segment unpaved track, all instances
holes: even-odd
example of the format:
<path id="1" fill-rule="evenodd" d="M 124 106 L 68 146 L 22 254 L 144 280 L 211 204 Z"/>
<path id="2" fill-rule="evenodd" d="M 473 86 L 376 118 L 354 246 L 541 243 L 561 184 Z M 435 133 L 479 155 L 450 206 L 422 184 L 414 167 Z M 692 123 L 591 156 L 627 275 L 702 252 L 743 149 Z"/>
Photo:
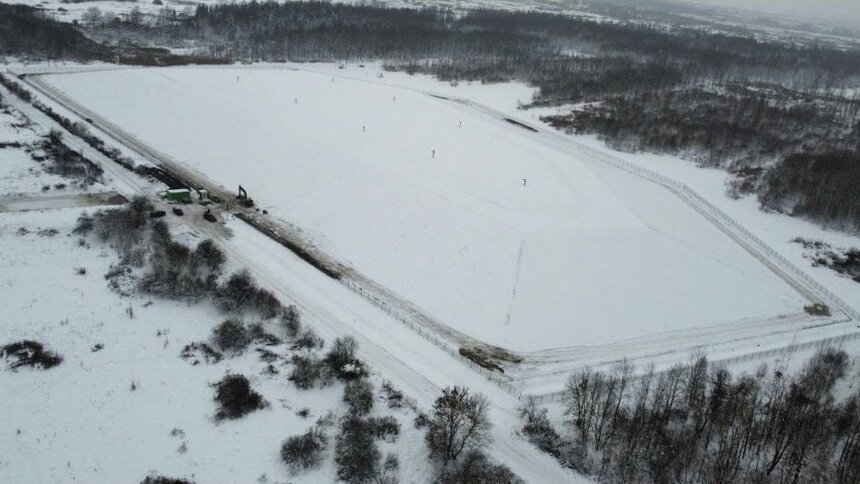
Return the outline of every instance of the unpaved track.
<path id="1" fill-rule="evenodd" d="M 24 195 L 0 197 L 0 212 L 13 212 L 78 207 L 89 207 L 115 205 L 124 204 L 127 200 L 116 192 L 104 192 L 102 193 L 86 193 L 51 195 Z"/>

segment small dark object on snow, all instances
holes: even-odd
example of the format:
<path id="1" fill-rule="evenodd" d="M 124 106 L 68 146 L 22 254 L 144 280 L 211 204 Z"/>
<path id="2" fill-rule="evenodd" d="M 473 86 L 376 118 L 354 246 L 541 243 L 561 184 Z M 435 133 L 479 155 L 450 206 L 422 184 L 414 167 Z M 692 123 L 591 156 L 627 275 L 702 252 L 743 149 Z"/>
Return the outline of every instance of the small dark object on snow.
<path id="1" fill-rule="evenodd" d="M 162 210 L 158 210 L 150 212 L 150 218 L 160 218 L 165 216 L 166 212 Z"/>
<path id="2" fill-rule="evenodd" d="M 140 484 L 193 484 L 193 482 L 183 478 L 177 478 L 158 475 L 150 475 L 145 478 Z M 161 4 L 159 0 L 157 0 L 159 5 Z"/>
<path id="3" fill-rule="evenodd" d="M 178 216 L 182 216 L 184 215 L 184 211 L 181 209 L 177 207 L 174 207 L 172 210 L 174 214 Z"/>
<path id="4" fill-rule="evenodd" d="M 104 347 L 104 345 L 100 343 L 98 343 L 92 347 L 91 350 L 93 352 L 97 352 L 103 349 Z"/>
<path id="5" fill-rule="evenodd" d="M 804 309 L 807 313 L 813 316 L 830 316 L 831 314 L 830 310 L 828 306 L 821 303 L 816 303 L 809 305 L 805 306 Z"/>
<path id="6" fill-rule="evenodd" d="M 209 209 L 207 209 L 203 216 L 205 220 L 206 220 L 213 223 L 216 222 L 216 219 Z"/>

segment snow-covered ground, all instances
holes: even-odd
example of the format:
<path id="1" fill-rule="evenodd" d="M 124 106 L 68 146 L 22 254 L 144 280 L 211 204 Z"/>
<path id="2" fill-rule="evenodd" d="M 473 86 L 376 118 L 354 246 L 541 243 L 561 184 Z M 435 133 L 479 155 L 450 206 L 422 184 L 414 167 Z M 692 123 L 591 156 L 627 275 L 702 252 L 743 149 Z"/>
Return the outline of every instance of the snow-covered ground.
<path id="1" fill-rule="evenodd" d="M 264 372 L 266 365 L 253 350 L 213 365 L 194 365 L 178 357 L 184 344 L 208 339 L 214 326 L 225 317 L 208 304 L 192 305 L 142 297 L 121 297 L 109 290 L 103 275 L 117 256 L 111 249 L 79 244 L 78 236 L 69 235 L 81 210 L 75 209 L 0 214 L 0 315 L 0 344 L 25 339 L 37 339 L 66 358 L 60 366 L 43 372 L 24 368 L 11 372 L 2 365 L 0 385 L 4 390 L 0 444 L 0 482 L 19 483 L 56 482 L 138 482 L 152 471 L 207 483 L 252 482 L 265 475 L 269 482 L 332 482 L 336 480 L 330 449 L 322 468 L 292 477 L 278 458 L 281 440 L 303 432 L 329 411 L 341 416 L 347 409 L 341 399 L 343 384 L 305 391 L 297 389 L 283 374 L 269 375 Z M 217 424 L 211 420 L 215 410 L 210 384 L 229 372 L 246 374 L 272 406 L 237 420 Z M 395 445 L 382 443 L 382 452 L 398 452 L 406 482 L 423 482 L 430 478 L 421 432 L 412 426 L 413 411 L 387 409 L 382 397 L 376 397 L 376 415 L 393 414 L 401 423 L 402 434 Z M 297 414 L 302 408 L 311 409 L 308 418 Z M 86 274 L 78 275 L 77 268 L 86 268 Z M 374 375 L 378 391 L 381 376 Z"/>
<path id="2" fill-rule="evenodd" d="M 800 312 L 805 300 L 727 237 L 666 190 L 618 170 L 582 160 L 531 138 L 527 130 L 468 110 L 457 103 L 379 83 L 393 76 L 353 66 L 345 77 L 301 70 L 218 68 L 133 69 L 46 76 L 48 82 L 113 123 L 228 187 L 242 184 L 263 208 L 307 231 L 315 243 L 453 327 L 483 341 L 519 351 L 608 343 L 617 340 Z M 441 87 L 438 82 L 434 91 L 449 89 L 489 102 L 511 98 L 528 94 L 524 85 Z"/>
<path id="3" fill-rule="evenodd" d="M 0 386 L 14 394 L 4 402 L 1 421 L 13 423 L 0 431 L 0 482 L 138 482 L 149 470 L 195 478 L 196 482 L 335 482 L 331 447 L 322 469 L 298 476 L 289 476 L 277 453 L 281 439 L 309 428 L 318 416 L 330 410 L 343 413 L 339 387 L 302 392 L 287 381 L 283 368 L 279 376 L 266 375 L 254 352 L 215 365 L 194 367 L 177 357 L 184 344 L 206 338 L 223 316 L 204 304 L 194 306 L 136 297 L 122 298 L 108 291 L 102 276 L 115 256 L 112 250 L 79 245 L 77 236 L 68 236 L 80 209 L 0 214 L 0 286 L 4 297 L 0 299 L 0 343 L 35 337 L 67 359 L 62 365 L 47 372 L 0 370 Z M 189 243 L 210 236 L 226 251 L 233 267 L 249 267 L 253 275 L 282 301 L 299 305 L 305 323 L 328 340 L 348 334 L 359 340 L 359 355 L 370 365 L 375 385 L 388 378 L 425 412 L 444 386 L 462 385 L 490 398 L 494 440 L 487 451 L 529 482 L 588 482 L 562 468 L 515 434 L 517 398 L 459 362 L 370 303 L 319 272 L 260 233 L 235 219 L 227 222 L 228 229 L 201 221 L 202 207 L 187 207 L 186 216 L 171 223 L 178 238 Z M 245 373 L 272 406 L 237 422 L 215 425 L 210 418 L 214 412 L 211 384 L 229 371 Z M 429 482 L 431 474 L 422 432 L 412 427 L 413 412 L 394 410 L 403 432 L 395 444 L 381 443 L 381 451 L 400 455 L 401 482 Z M 107 185 L 127 195 L 157 192 L 158 186 L 131 174 L 94 151 L 91 158 L 104 168 Z M 27 104 L 7 96 L 7 100 L 46 129 L 58 127 Z M 295 413 L 304 406 L 312 410 L 307 420 Z M 82 140 L 67 138 L 69 145 L 81 150 Z M 390 413 L 378 399 L 376 409 Z M 187 452 L 178 452 L 185 441 Z"/>
<path id="4" fill-rule="evenodd" d="M 104 192 L 108 189 L 102 183 L 83 184 L 46 171 L 48 165 L 52 163 L 40 145 L 48 131 L 31 121 L 16 110 L 4 106 L 0 108 L 0 211 L 16 211 L 45 204 L 75 205 L 76 199 L 85 194 Z M 33 156 L 43 159 L 37 163 Z M 78 202 L 85 202 L 82 197 Z"/>

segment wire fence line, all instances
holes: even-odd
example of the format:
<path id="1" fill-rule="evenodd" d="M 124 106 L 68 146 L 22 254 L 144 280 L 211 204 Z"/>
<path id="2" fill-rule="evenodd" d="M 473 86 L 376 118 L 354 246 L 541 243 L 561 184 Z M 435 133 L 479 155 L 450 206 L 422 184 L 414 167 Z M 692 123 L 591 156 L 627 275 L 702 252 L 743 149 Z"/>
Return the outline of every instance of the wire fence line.
<path id="1" fill-rule="evenodd" d="M 433 344 L 479 373 L 504 390 L 518 399 L 523 399 L 523 394 L 520 389 L 511 384 L 502 376 L 478 364 L 472 360 L 460 354 L 459 349 L 453 346 L 420 324 L 416 324 L 408 314 L 397 307 L 388 303 L 366 290 L 361 285 L 350 279 L 345 277 L 338 280 L 342 285 L 370 302 Z"/>
<path id="2" fill-rule="evenodd" d="M 709 363 L 720 365 L 730 365 L 759 360 L 781 355 L 787 355 L 793 352 L 820 348 L 833 347 L 839 348 L 848 342 L 860 339 L 860 331 L 837 336 L 794 344 L 788 346 L 773 348 L 732 357 L 710 360 Z M 566 394 L 565 389 L 547 393 L 527 395 L 540 404 L 561 402 Z M 654 377 L 667 373 L 671 368 L 653 372 Z M 633 382 L 641 379 L 644 375 L 637 375 L 633 377 Z M 619 360 L 601 366 L 610 366 L 624 360 Z M 577 370 L 571 370 L 572 374 Z"/>
<path id="3" fill-rule="evenodd" d="M 614 155 L 579 142 L 569 136 L 541 126 L 533 126 L 529 123 L 517 121 L 521 124 L 541 134 L 551 137 L 564 144 L 572 146 L 603 162 L 615 167 L 664 186 L 693 208 L 714 218 L 726 228 L 732 231 L 759 252 L 766 256 L 823 300 L 844 313 L 855 321 L 860 321 L 860 313 L 839 297 L 811 277 L 723 211 L 707 200 L 689 186 L 683 183 Z M 500 111 L 469 100 L 428 92 L 428 94 L 443 98 L 468 106 L 491 116 L 503 119 L 512 119 L 507 115 Z"/>
<path id="4" fill-rule="evenodd" d="M 604 152 L 553 132 L 544 131 L 611 165 L 650 180 L 666 187 L 695 209 L 702 211 L 711 216 L 740 236 L 749 244 L 795 278 L 829 305 L 838 309 L 855 321 L 860 321 L 860 313 L 831 291 L 826 288 L 790 261 L 744 227 L 734 219 L 700 195 L 687 185 L 613 155 Z"/>

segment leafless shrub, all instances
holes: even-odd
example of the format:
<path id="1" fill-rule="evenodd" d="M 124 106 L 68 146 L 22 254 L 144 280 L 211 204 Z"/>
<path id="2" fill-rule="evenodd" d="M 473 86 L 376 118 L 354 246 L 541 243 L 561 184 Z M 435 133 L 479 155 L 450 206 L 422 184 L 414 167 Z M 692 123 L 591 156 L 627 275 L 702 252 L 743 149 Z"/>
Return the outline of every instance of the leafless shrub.
<path id="1" fill-rule="evenodd" d="M 215 420 L 237 419 L 253 411 L 265 408 L 268 404 L 260 394 L 251 389 L 250 383 L 246 377 L 240 374 L 226 375 L 222 380 L 214 384 L 216 391 L 214 399 L 218 404 L 218 408 L 215 415 Z"/>
<path id="2" fill-rule="evenodd" d="M 294 471 L 310 469 L 318 467 L 322 460 L 322 453 L 326 448 L 329 440 L 319 427 L 313 427 L 303 434 L 291 437 L 284 441 L 282 445 L 280 454 L 283 461 Z"/>
<path id="3" fill-rule="evenodd" d="M 38 369 L 48 369 L 58 365 L 63 361 L 62 356 L 45 349 L 44 345 L 40 342 L 29 340 L 23 340 L 0 347 L 0 358 L 6 359 L 8 364 L 11 369 L 27 366 Z"/>

